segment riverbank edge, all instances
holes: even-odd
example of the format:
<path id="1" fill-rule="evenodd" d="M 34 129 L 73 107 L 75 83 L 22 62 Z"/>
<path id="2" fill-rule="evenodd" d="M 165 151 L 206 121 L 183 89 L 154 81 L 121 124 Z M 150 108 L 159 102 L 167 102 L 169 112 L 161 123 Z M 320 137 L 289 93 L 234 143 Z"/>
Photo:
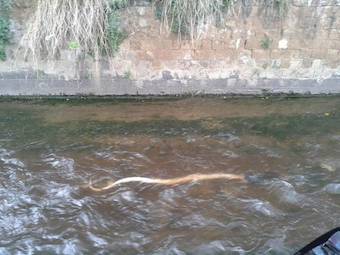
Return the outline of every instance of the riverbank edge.
<path id="1" fill-rule="evenodd" d="M 67 80 L 51 78 L 38 79 L 22 78 L 8 78 L 0 76 L 0 96 L 178 96 L 209 95 L 242 96 L 281 95 L 297 95 L 301 96 L 322 95 L 336 95 L 340 94 L 340 77 L 334 77 L 320 81 L 311 79 L 266 79 L 246 80 L 237 78 L 233 78 L 210 80 L 193 80 L 195 79 L 181 80 L 166 79 L 158 80 L 132 80 L 121 78 L 93 80 Z"/>

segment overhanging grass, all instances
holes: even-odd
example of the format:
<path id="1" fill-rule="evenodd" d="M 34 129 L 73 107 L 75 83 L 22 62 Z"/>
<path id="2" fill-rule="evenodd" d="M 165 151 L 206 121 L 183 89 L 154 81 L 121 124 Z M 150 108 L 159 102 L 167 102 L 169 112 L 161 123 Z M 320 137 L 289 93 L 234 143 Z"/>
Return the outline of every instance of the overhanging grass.
<path id="1" fill-rule="evenodd" d="M 123 37 L 117 27 L 118 18 L 114 17 L 115 10 L 126 5 L 126 0 L 37 0 L 36 10 L 28 27 L 27 31 L 22 40 L 22 44 L 25 49 L 26 56 L 31 56 L 35 59 L 54 59 L 59 58 L 61 51 L 68 48 L 72 50 L 78 50 L 83 53 L 89 54 L 97 58 L 104 54 L 109 55 L 116 51 L 119 43 L 121 43 Z"/>

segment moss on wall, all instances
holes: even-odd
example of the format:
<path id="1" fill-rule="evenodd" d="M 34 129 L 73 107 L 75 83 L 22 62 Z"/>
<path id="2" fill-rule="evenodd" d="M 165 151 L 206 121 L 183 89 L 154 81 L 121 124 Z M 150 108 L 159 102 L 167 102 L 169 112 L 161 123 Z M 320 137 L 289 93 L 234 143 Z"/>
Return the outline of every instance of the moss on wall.
<path id="1" fill-rule="evenodd" d="M 10 25 L 9 14 L 11 6 L 11 0 L 0 0 L 0 61 L 5 61 L 6 59 L 6 46 L 8 45 L 10 38 Z"/>

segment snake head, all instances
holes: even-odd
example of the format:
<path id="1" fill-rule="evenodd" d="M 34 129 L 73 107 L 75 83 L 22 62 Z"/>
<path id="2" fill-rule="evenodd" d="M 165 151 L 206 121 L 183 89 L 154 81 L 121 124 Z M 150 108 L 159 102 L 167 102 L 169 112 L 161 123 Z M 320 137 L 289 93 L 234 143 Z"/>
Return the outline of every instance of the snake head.
<path id="1" fill-rule="evenodd" d="M 102 186 L 103 185 L 99 186 L 99 187 L 94 184 L 92 179 L 91 177 L 88 184 L 88 188 L 93 191 L 98 192 L 100 192 L 113 188 L 115 185 L 116 187 L 115 182 L 113 179 L 107 180 L 106 181 L 106 185 Z M 99 183 L 103 181 L 101 181 L 96 182 Z"/>

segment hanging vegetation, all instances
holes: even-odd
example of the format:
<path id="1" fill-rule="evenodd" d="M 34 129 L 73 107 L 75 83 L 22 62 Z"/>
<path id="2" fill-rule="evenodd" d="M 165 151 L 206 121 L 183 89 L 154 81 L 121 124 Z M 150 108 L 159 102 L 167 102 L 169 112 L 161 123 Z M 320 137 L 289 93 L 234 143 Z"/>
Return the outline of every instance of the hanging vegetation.
<path id="1" fill-rule="evenodd" d="M 23 38 L 23 45 L 27 56 L 29 55 L 36 59 L 46 58 L 49 59 L 55 59 L 59 57 L 62 49 L 68 48 L 74 50 L 79 50 L 85 54 L 89 54 L 97 58 L 102 55 L 113 55 L 119 48 L 119 46 L 126 37 L 125 33 L 121 30 L 119 12 L 118 10 L 129 5 L 130 0 L 36 0 L 36 10 L 29 25 L 26 33 Z M 156 8 L 156 15 L 162 22 L 162 27 L 177 34 L 180 39 L 183 37 L 186 39 L 195 40 L 200 38 L 204 31 L 204 26 L 208 24 L 221 24 L 226 13 L 237 0 L 152 0 Z M 286 0 L 257 0 L 265 6 L 264 11 L 267 14 L 274 10 L 276 14 L 282 15 L 286 12 L 287 6 Z M 8 24 L 0 19 L 0 60 L 1 58 L 1 43 L 6 42 L 9 38 L 1 34 L 1 29 L 6 32 L 8 29 Z M 11 0 L 0 0 L 0 2 Z"/>
<path id="2" fill-rule="evenodd" d="M 35 59 L 47 58 L 48 59 L 54 59 L 59 57 L 61 50 L 66 48 L 73 49 L 78 49 L 85 53 L 98 57 L 103 54 L 110 54 L 117 50 L 118 46 L 123 37 L 121 32 L 118 28 L 118 19 L 115 15 L 117 9 L 125 6 L 126 0 L 37 0 L 36 9 L 26 33 L 23 38 L 23 42 L 26 52 L 26 56 L 30 55 Z M 119 39 L 115 38 L 116 35 Z"/>
<path id="3" fill-rule="evenodd" d="M 155 5 L 156 17 L 162 21 L 162 26 L 173 32 L 178 34 L 179 38 L 184 37 L 188 39 L 194 40 L 200 37 L 203 26 L 209 23 L 219 25 L 224 18 L 224 16 L 229 10 L 233 10 L 234 6 L 245 7 L 245 1 L 229 0 L 154 0 Z M 281 20 L 286 16 L 288 9 L 288 0 L 257 0 L 260 7 L 260 14 L 268 22 L 272 22 L 277 20 Z"/>
<path id="4" fill-rule="evenodd" d="M 281 21 L 286 17 L 288 10 L 288 1 L 286 0 L 259 0 L 259 7 L 260 5 L 259 11 L 259 15 L 263 17 L 267 22 L 271 23 L 275 21 Z"/>
<path id="5" fill-rule="evenodd" d="M 156 9 L 164 27 L 169 28 L 173 32 L 178 33 L 179 36 L 186 36 L 193 40 L 200 36 L 200 28 L 206 24 L 211 21 L 217 23 L 222 19 L 225 12 L 230 6 L 232 2 L 231 0 L 155 0 Z"/>

